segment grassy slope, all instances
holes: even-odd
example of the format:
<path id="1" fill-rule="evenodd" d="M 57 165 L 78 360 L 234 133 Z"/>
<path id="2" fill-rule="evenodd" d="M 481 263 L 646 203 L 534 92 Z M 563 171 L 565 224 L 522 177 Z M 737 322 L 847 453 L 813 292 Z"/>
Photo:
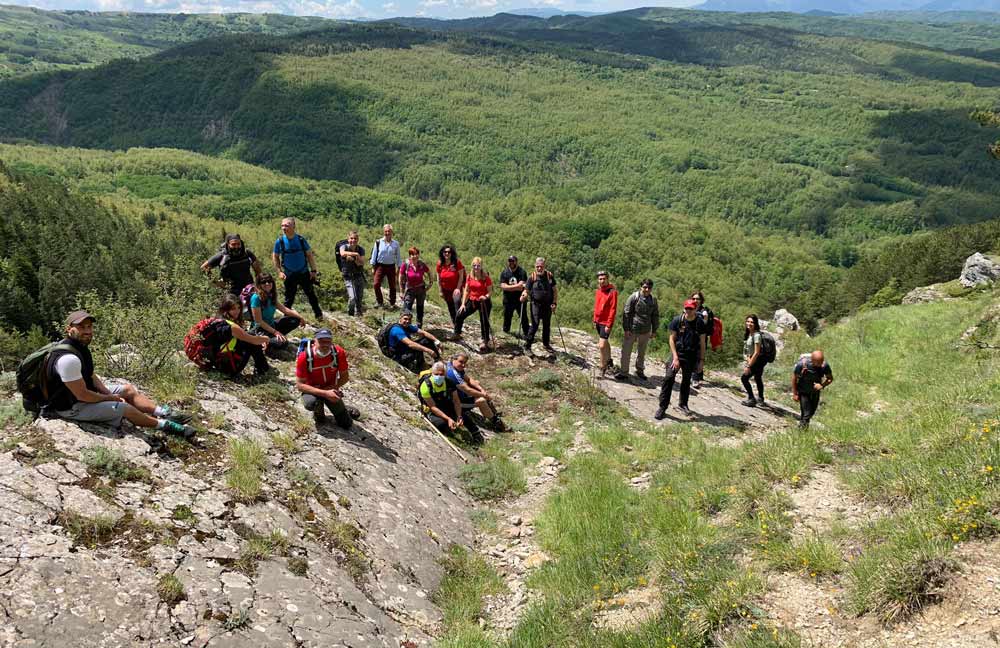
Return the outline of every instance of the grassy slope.
<path id="1" fill-rule="evenodd" d="M 0 6 L 0 79 L 56 69 L 68 69 L 92 66 L 120 58 L 136 58 L 154 53 L 180 43 L 235 33 L 285 34 L 326 24 L 328 20 L 277 15 L 227 14 L 180 14 L 102 13 L 49 11 L 21 6 Z"/>
<path id="2" fill-rule="evenodd" d="M 992 469 L 1000 460 L 996 424 L 1000 361 L 995 354 L 976 354 L 957 346 L 962 330 L 978 321 L 991 296 L 979 296 L 964 301 L 887 309 L 852 318 L 813 340 L 798 340 L 768 375 L 784 386 L 796 351 L 823 346 L 837 376 L 812 431 L 779 431 L 766 440 L 730 450 L 709 444 L 715 437 L 739 432 L 683 424 L 654 429 L 596 401 L 588 410 L 566 402 L 559 417 L 564 445 L 580 419 L 594 451 L 573 456 L 536 524 L 542 547 L 554 560 L 530 575 L 529 585 L 543 594 L 507 640 L 500 643 L 483 635 L 475 622 L 480 608 L 471 604 L 477 587 L 494 592 L 496 584 L 479 569 L 466 566 L 455 573 L 468 587 L 449 582 L 449 592 L 463 603 L 459 611 L 446 596 L 443 603 L 452 613 L 444 646 L 615 646 L 619 648 L 670 645 L 798 646 L 797 637 L 769 627 L 759 607 L 767 574 L 782 571 L 838 582 L 846 588 L 839 614 L 867 615 L 887 621 L 900 621 L 927 602 L 935 570 L 952 568 L 947 556 L 958 543 L 997 534 L 1000 524 L 993 514 L 1000 500 L 1000 486 Z M 857 528 L 835 527 L 793 543 L 786 515 L 791 501 L 778 490 L 802 488 L 819 467 L 836 473 L 846 491 L 888 511 L 879 521 Z M 660 614 L 626 633 L 593 630 L 590 619 L 626 591 L 654 581 L 664 606 Z M 551 455 L 553 438 L 524 434 L 518 442 L 498 440 L 488 453 L 494 457 L 524 456 L 527 471 L 537 458 L 533 443 Z M 652 472 L 652 488 L 644 493 L 629 489 L 628 479 L 644 471 Z M 861 420 L 857 411 L 871 412 L 876 400 L 883 411 Z"/>

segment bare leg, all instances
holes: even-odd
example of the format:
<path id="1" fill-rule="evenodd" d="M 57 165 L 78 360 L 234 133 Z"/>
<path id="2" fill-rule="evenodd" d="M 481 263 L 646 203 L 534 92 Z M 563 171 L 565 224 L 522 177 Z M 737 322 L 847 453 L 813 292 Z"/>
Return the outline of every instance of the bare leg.
<path id="1" fill-rule="evenodd" d="M 476 399 L 475 403 L 484 417 L 487 419 L 491 419 L 495 414 L 495 413 L 485 398 L 480 397 Z"/>
<path id="2" fill-rule="evenodd" d="M 140 411 L 131 405 L 127 405 L 125 408 L 124 417 L 136 426 L 144 428 L 155 428 L 158 423 L 157 419 L 147 414 Z"/>
<path id="3" fill-rule="evenodd" d="M 154 413 L 156 405 L 150 398 L 140 392 L 133 385 L 129 384 L 124 387 L 120 395 L 125 399 L 127 403 L 140 412 L 151 415 Z M 153 419 L 153 425 L 155 425 L 155 419 Z"/>

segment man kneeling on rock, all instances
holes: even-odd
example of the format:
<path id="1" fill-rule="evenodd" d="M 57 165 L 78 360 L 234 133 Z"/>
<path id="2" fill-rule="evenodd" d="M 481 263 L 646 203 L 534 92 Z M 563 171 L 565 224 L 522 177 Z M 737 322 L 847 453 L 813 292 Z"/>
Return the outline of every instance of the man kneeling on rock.
<path id="1" fill-rule="evenodd" d="M 45 376 L 47 399 L 42 405 L 42 416 L 55 416 L 71 421 L 108 425 L 116 429 L 120 427 L 123 418 L 140 428 L 153 428 L 187 438 L 193 438 L 196 432 L 188 423 L 192 416 L 173 410 L 167 405 L 158 405 L 131 384 L 107 386 L 94 372 L 94 361 L 88 345 L 93 341 L 95 318 L 86 311 L 74 311 L 66 320 L 67 337 L 52 349 L 46 361 Z"/>
<path id="2" fill-rule="evenodd" d="M 315 339 L 304 343 L 304 347 L 298 354 L 296 362 L 296 387 L 301 392 L 304 407 L 312 412 L 317 426 L 326 421 L 324 408 L 328 408 L 341 428 L 348 429 L 352 426 L 352 419 L 360 418 L 360 413 L 356 408 L 345 406 L 341 387 L 349 381 L 349 369 L 345 349 L 333 343 L 332 332 L 328 329 L 320 329 L 315 335 Z"/>

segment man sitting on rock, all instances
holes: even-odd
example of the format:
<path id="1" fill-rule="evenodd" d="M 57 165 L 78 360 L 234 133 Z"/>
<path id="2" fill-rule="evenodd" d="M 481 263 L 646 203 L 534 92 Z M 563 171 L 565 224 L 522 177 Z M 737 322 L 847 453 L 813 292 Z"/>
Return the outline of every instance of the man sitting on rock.
<path id="1" fill-rule="evenodd" d="M 338 345 L 334 345 L 332 332 L 328 329 L 320 329 L 315 335 L 315 340 L 305 342 L 305 347 L 298 354 L 296 361 L 296 388 L 301 392 L 304 407 L 311 412 L 317 425 L 324 423 L 326 419 L 324 408 L 328 408 L 333 415 L 338 426 L 348 430 L 352 425 L 352 419 L 360 418 L 360 412 L 355 408 L 346 406 L 343 400 L 342 386 L 349 382 L 349 368 L 345 350 Z"/>
<path id="2" fill-rule="evenodd" d="M 66 322 L 67 336 L 49 354 L 44 365 L 47 400 L 42 404 L 42 416 L 54 416 L 72 421 L 106 425 L 118 429 L 123 417 L 137 427 L 155 429 L 186 438 L 193 438 L 196 432 L 188 423 L 192 416 L 174 410 L 167 405 L 158 405 L 130 384 L 106 386 L 94 372 L 94 362 L 89 346 L 93 339 L 96 319 L 86 311 L 75 311 L 68 316 Z"/>
<path id="3" fill-rule="evenodd" d="M 467 375 L 466 371 L 469 355 L 464 352 L 459 352 L 453 356 L 447 367 L 446 375 L 449 380 L 455 383 L 463 411 L 478 408 L 484 418 L 492 424 L 492 429 L 499 431 L 504 431 L 505 427 L 496 410 L 493 406 L 490 397 L 481 383 L 471 376 Z"/>
<path id="4" fill-rule="evenodd" d="M 436 361 L 430 370 L 421 376 L 418 386 L 418 396 L 421 402 L 424 414 L 439 431 L 446 434 L 462 426 L 467 427 L 475 442 L 481 442 L 483 438 L 476 424 L 468 417 L 463 417 L 462 408 L 456 383 L 447 377 L 447 368 L 444 362 Z"/>
<path id="5" fill-rule="evenodd" d="M 439 359 L 441 344 L 439 340 L 428 332 L 412 324 L 412 312 L 404 309 L 401 313 L 397 324 L 390 328 L 388 338 L 388 345 L 394 360 L 404 367 L 415 373 L 423 371 L 426 366 L 425 355 L 430 356 L 435 359 Z"/>

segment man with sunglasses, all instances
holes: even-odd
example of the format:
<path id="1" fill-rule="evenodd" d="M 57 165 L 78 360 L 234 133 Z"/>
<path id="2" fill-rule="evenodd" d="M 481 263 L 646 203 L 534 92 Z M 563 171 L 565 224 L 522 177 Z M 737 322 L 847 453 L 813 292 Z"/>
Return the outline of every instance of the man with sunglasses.
<path id="1" fill-rule="evenodd" d="M 667 363 L 659 398 L 659 407 L 653 416 L 657 420 L 663 420 L 669 406 L 677 372 L 681 371 L 680 402 L 678 408 L 680 412 L 686 415 L 691 415 L 688 405 L 692 376 L 701 363 L 705 352 L 706 324 L 697 314 L 697 302 L 690 299 L 684 303 L 684 313 L 674 318 L 669 325 L 670 336 L 669 341 L 671 356 Z"/>
<path id="2" fill-rule="evenodd" d="M 529 328 L 527 304 L 519 300 L 527 281 L 527 274 L 523 267 L 519 266 L 517 256 L 511 255 L 508 259 L 507 267 L 500 274 L 501 287 L 503 292 L 503 332 L 509 334 L 511 330 L 512 317 L 515 311 L 518 315 L 522 333 L 526 338 Z"/>

